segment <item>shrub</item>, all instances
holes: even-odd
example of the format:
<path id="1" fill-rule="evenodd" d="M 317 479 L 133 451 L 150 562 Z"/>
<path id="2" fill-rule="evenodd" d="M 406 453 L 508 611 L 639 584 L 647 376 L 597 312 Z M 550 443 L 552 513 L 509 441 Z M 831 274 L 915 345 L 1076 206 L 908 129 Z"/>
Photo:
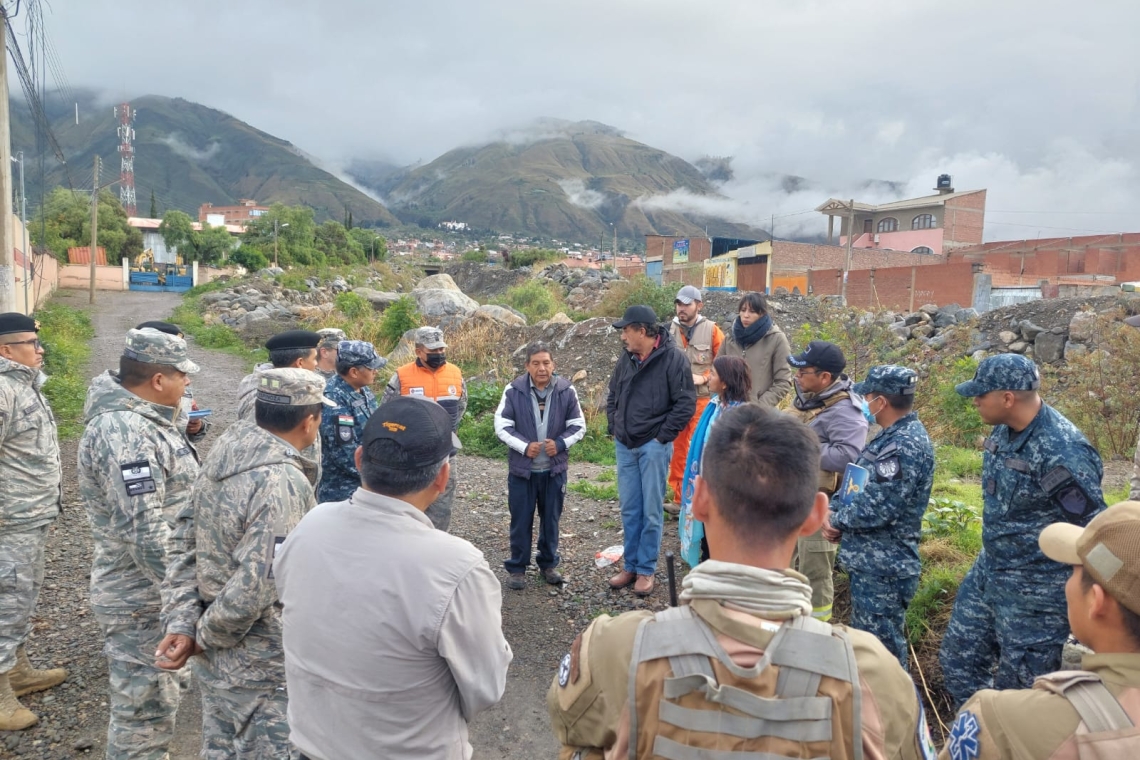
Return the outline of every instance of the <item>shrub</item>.
<path id="1" fill-rule="evenodd" d="M 269 267 L 269 260 L 261 251 L 248 245 L 242 245 L 238 250 L 229 255 L 229 262 L 240 265 L 250 272 L 256 272 Z"/>
<path id="2" fill-rule="evenodd" d="M 487 251 L 483 250 L 471 250 L 462 254 L 461 261 L 468 262 L 485 263 L 488 261 L 489 255 Z"/>
<path id="3" fill-rule="evenodd" d="M 553 261 L 559 261 L 563 259 L 564 254 L 558 251 L 547 249 L 540 249 L 535 248 L 512 252 L 509 258 L 509 269 L 516 269 L 531 266 L 537 263 Z"/>
<path id="4" fill-rule="evenodd" d="M 510 288 L 505 295 L 505 300 L 508 305 L 524 314 L 530 324 L 550 318 L 563 308 L 561 289 L 554 283 L 533 279 Z"/>
<path id="5" fill-rule="evenodd" d="M 620 317 L 629 306 L 642 304 L 649 305 L 655 312 L 659 321 L 664 322 L 672 318 L 674 311 L 674 302 L 677 288 L 672 285 L 659 285 L 654 281 L 643 275 L 638 275 L 627 281 L 617 283 L 609 288 L 594 316 Z"/>
<path id="6" fill-rule="evenodd" d="M 353 292 L 345 292 L 337 294 L 334 301 L 335 308 L 351 320 L 361 319 L 372 311 L 371 303 L 365 297 Z"/>
<path id="7" fill-rule="evenodd" d="M 301 292 L 309 292 L 310 288 L 306 281 L 309 276 L 304 271 L 294 270 L 277 275 L 276 280 L 283 288 L 287 288 Z"/>
<path id="8" fill-rule="evenodd" d="M 397 346 L 404 333 L 423 324 L 416 302 L 409 294 L 401 297 L 386 309 L 380 324 L 379 331 L 380 336 L 387 344 L 387 349 L 391 350 Z"/>

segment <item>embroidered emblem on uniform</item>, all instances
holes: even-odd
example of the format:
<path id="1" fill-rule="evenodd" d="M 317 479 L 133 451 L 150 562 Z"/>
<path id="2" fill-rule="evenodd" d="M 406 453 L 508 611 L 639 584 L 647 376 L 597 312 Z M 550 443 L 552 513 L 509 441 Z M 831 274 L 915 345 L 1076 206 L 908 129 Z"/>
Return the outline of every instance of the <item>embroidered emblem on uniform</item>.
<path id="1" fill-rule="evenodd" d="M 566 653 L 560 662 L 558 676 L 558 678 L 560 687 L 565 687 L 569 681 L 572 657 L 570 653 Z"/>
<path id="2" fill-rule="evenodd" d="M 354 437 L 354 430 L 355 420 L 352 415 L 343 415 L 338 415 L 338 436 L 341 441 L 345 443 L 352 441 Z"/>
<path id="3" fill-rule="evenodd" d="M 947 745 L 952 760 L 975 760 L 980 756 L 979 725 L 976 718 L 972 712 L 967 711 L 960 714 L 953 725 Z"/>
<path id="4" fill-rule="evenodd" d="M 880 477 L 889 479 L 894 477 L 900 472 L 900 466 L 897 458 L 892 457 L 888 459 L 881 461 L 876 464 L 877 471 Z"/>

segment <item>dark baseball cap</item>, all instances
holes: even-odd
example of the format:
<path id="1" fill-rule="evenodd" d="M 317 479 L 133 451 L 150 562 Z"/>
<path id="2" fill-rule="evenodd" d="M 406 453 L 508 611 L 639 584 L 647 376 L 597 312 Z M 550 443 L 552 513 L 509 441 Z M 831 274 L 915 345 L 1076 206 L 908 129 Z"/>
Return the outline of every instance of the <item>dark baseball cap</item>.
<path id="1" fill-rule="evenodd" d="M 1014 353 L 1005 353 L 987 357 L 980 362 L 972 380 L 961 383 L 956 386 L 957 393 L 964 397 L 977 397 L 996 390 L 1021 391 L 1036 390 L 1040 388 L 1040 374 L 1034 362 L 1025 356 Z"/>
<path id="2" fill-rule="evenodd" d="M 799 354 L 788 356 L 786 361 L 794 367 L 799 368 L 812 367 L 836 376 L 842 373 L 846 365 L 846 359 L 841 349 L 835 344 L 819 340 L 810 342 L 805 350 Z"/>
<path id="3" fill-rule="evenodd" d="M 621 329 L 630 324 L 656 324 L 658 321 L 657 316 L 651 307 L 647 305 L 634 305 L 627 308 L 622 318 L 612 323 L 614 329 Z"/>
<path id="4" fill-rule="evenodd" d="M 372 442 L 383 439 L 397 442 L 403 455 L 397 458 L 391 457 L 382 462 L 368 457 L 375 464 L 392 469 L 414 469 L 433 465 L 449 457 L 462 446 L 454 432 L 451 415 L 437 403 L 429 399 L 407 396 L 403 396 L 384 403 L 372 415 L 364 427 L 361 442 L 364 456 L 368 456 L 369 447 Z"/>

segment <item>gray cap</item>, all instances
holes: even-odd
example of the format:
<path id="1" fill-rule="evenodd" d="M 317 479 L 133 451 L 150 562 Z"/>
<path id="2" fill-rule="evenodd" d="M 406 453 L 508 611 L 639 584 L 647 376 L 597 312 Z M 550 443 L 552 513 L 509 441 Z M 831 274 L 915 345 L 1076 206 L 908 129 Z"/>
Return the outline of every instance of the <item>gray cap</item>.
<path id="1" fill-rule="evenodd" d="M 690 285 L 685 285 L 677 293 L 675 300 L 687 305 L 695 302 L 703 302 L 702 293 L 697 287 Z"/>
<path id="2" fill-rule="evenodd" d="M 257 391 L 257 400 L 265 403 L 289 406 L 308 406 L 320 403 L 333 408 L 337 404 L 324 396 L 326 383 L 323 377 L 312 371 L 299 368 L 282 368 L 264 371 L 260 373 Z"/>
<path id="3" fill-rule="evenodd" d="M 442 330 L 435 327 L 421 327 L 416 330 L 414 338 L 414 343 L 418 346 L 433 350 L 447 347 Z"/>
<path id="4" fill-rule="evenodd" d="M 183 338 L 151 328 L 131 329 L 127 333 L 123 356 L 129 359 L 145 363 L 167 365 L 187 374 L 195 374 L 200 370 L 199 366 L 188 358 L 187 345 Z"/>
<path id="5" fill-rule="evenodd" d="M 336 346 L 339 342 L 347 339 L 345 332 L 338 328 L 323 328 L 315 332 L 321 337 L 320 347 L 330 348 Z"/>
<path id="6" fill-rule="evenodd" d="M 380 369 L 386 365 L 386 359 L 378 355 L 372 343 L 355 340 L 344 340 L 339 342 L 337 346 L 338 350 L 337 361 L 353 367 L 365 367 L 369 369 Z"/>

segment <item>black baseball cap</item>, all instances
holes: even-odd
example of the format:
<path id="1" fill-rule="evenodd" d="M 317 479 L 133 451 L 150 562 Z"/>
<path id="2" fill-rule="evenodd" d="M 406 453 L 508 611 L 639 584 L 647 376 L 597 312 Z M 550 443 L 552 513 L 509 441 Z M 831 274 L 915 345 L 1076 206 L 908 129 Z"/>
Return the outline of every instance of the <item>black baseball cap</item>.
<path id="1" fill-rule="evenodd" d="M 0 314 L 0 335 L 4 335 L 28 332 L 38 333 L 39 327 L 38 321 L 31 317 L 18 312 L 9 312 Z"/>
<path id="2" fill-rule="evenodd" d="M 265 343 L 265 348 L 270 351 L 283 350 L 316 349 L 322 338 L 318 333 L 306 330 L 291 330 L 271 336 Z"/>
<path id="3" fill-rule="evenodd" d="M 623 316 L 620 320 L 613 322 L 612 325 L 615 329 L 621 329 L 630 324 L 656 324 L 658 321 L 657 316 L 651 307 L 647 305 L 634 305 L 627 308 Z"/>
<path id="4" fill-rule="evenodd" d="M 392 469 L 412 469 L 425 467 L 441 462 L 463 447 L 454 432 L 451 415 L 437 403 L 429 399 L 407 396 L 403 396 L 385 403 L 376 410 L 365 425 L 361 440 L 364 455 L 375 464 Z M 380 462 L 369 456 L 369 447 L 372 442 L 384 439 L 398 442 L 403 455 Z"/>
<path id="5" fill-rule="evenodd" d="M 789 356 L 786 361 L 796 368 L 812 367 L 836 376 L 842 373 L 846 365 L 845 357 L 841 349 L 833 343 L 819 340 L 810 342 L 805 350 L 799 354 Z"/>

